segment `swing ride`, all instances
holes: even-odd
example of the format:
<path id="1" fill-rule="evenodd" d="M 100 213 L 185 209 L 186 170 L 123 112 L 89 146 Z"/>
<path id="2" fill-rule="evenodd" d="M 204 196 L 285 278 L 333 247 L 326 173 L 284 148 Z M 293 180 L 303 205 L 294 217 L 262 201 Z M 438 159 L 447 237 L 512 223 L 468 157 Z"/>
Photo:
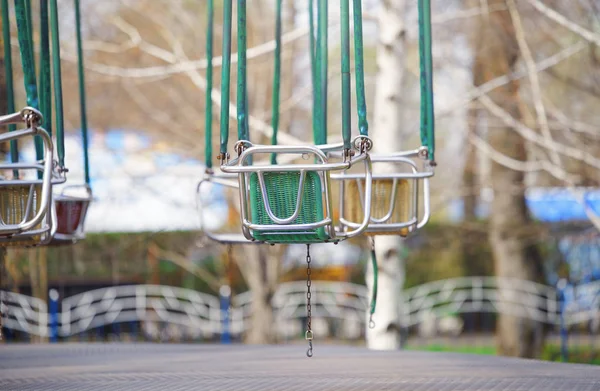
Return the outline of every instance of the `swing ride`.
<path id="1" fill-rule="evenodd" d="M 312 133 L 314 145 L 282 145 L 278 143 L 280 104 L 282 28 L 282 0 L 276 0 L 274 71 L 272 86 L 272 134 L 270 146 L 251 141 L 249 121 L 246 0 L 237 0 L 237 20 L 233 21 L 233 0 L 223 1 L 223 14 L 220 119 L 218 173 L 212 166 L 214 0 L 207 0 L 207 77 L 205 126 L 206 172 L 197 189 L 198 196 L 205 185 L 221 186 L 234 197 L 239 215 L 236 232 L 212 232 L 202 226 L 207 237 L 230 247 L 235 244 L 303 244 L 307 246 L 307 303 L 308 317 L 306 335 L 309 345 L 308 355 L 312 357 L 310 244 L 338 243 L 364 234 L 371 237 L 371 251 L 375 280 L 371 304 L 371 318 L 375 310 L 377 291 L 377 266 L 373 237 L 377 235 L 407 235 L 424 226 L 429 218 L 429 180 L 434 174 L 434 135 L 430 0 L 419 0 L 419 34 L 421 105 L 421 148 L 384 154 L 372 154 L 374 144 L 369 135 L 365 87 L 362 0 L 340 0 L 341 112 L 341 143 L 328 143 L 329 52 L 329 5 L 327 0 L 308 1 L 310 31 L 309 36 L 312 94 Z M 84 237 L 83 225 L 92 196 L 89 174 L 88 143 L 79 0 L 74 0 L 78 59 L 78 71 L 85 180 L 84 186 L 66 186 L 60 194 L 53 194 L 53 186 L 66 183 L 62 89 L 57 0 L 43 1 L 40 8 L 40 50 L 39 83 L 34 60 L 32 12 L 28 0 L 15 0 L 15 11 L 27 106 L 15 113 L 11 63 L 8 0 L 2 0 L 3 37 L 7 43 L 5 50 L 9 114 L 0 118 L 0 125 L 9 129 L 0 136 L 0 141 L 10 142 L 11 161 L 0 166 L 6 174 L 0 182 L 0 246 L 33 246 L 71 244 Z M 232 44 L 234 25 L 237 39 L 237 141 L 230 147 L 230 105 L 232 69 Z M 27 136 L 34 136 L 36 163 L 19 162 L 18 142 Z M 352 135 L 352 45 L 353 53 L 358 135 Z M 83 195 L 69 191 L 75 188 L 83 189 Z M 52 121 L 52 93 L 56 118 Z M 38 177 L 25 176 L 27 170 L 33 171 Z M 372 170 L 380 165 L 388 168 L 384 171 Z M 16 130 L 14 124 L 24 125 L 24 129 Z M 334 182 L 339 184 L 339 191 L 334 191 Z"/>
<path id="2" fill-rule="evenodd" d="M 75 1 L 78 54 L 78 63 L 85 179 L 84 194 L 69 192 L 82 186 L 65 186 L 61 193 L 53 194 L 53 187 L 65 183 L 68 170 L 65 166 L 64 129 L 58 10 L 56 0 L 40 2 L 40 47 L 39 78 L 36 74 L 33 41 L 32 12 L 29 1 L 15 0 L 14 6 L 27 106 L 19 112 L 15 112 L 15 101 L 8 0 L 1 0 L 7 98 L 9 114 L 0 117 L 0 125 L 9 131 L 0 135 L 0 142 L 10 142 L 10 163 L 0 164 L 3 176 L 0 182 L 0 246 L 25 247 L 72 244 L 84 238 L 83 226 L 92 195 L 89 183 L 89 172 L 87 128 L 85 113 L 85 95 L 79 2 Z M 19 145 L 27 137 L 34 137 L 36 161 L 31 163 L 20 162 Z M 56 119 L 54 125 L 52 119 L 52 102 L 53 94 Z M 24 129 L 16 130 L 15 125 L 23 125 Z M 53 124 L 57 135 L 52 134 Z"/>
<path id="3" fill-rule="evenodd" d="M 421 148 L 387 154 L 372 154 L 373 141 L 369 137 L 365 91 L 362 0 L 353 0 L 353 17 L 354 32 L 351 40 L 350 27 L 350 0 L 340 0 L 341 47 L 341 134 L 343 143 L 327 145 L 328 127 L 328 44 L 329 6 L 327 0 L 318 0 L 316 19 L 313 0 L 308 2 L 312 95 L 312 124 L 314 145 L 278 145 L 277 138 L 279 119 L 281 68 L 281 0 L 276 1 L 274 72 L 272 87 L 272 145 L 256 144 L 250 141 L 247 77 L 247 33 L 246 0 L 237 1 L 237 139 L 232 149 L 236 156 L 232 158 L 229 148 L 229 114 L 233 17 L 233 0 L 223 2 L 223 39 L 221 77 L 220 150 L 217 158 L 220 162 L 220 172 L 215 174 L 212 164 L 212 101 L 214 4 L 208 0 L 207 42 L 206 143 L 206 176 L 198 186 L 198 194 L 203 184 L 214 183 L 237 192 L 240 218 L 239 231 L 227 234 L 204 231 L 209 238 L 228 245 L 253 243 L 282 244 L 305 244 L 307 248 L 307 306 L 308 316 L 306 338 L 309 342 L 308 357 L 312 356 L 312 333 L 310 325 L 310 245 L 316 243 L 335 243 L 364 234 L 371 236 L 371 255 L 375 278 L 372 295 L 369 326 L 374 327 L 373 316 L 376 305 L 378 271 L 373 236 L 380 235 L 406 236 L 425 225 L 430 217 L 429 180 L 434 174 L 434 126 L 431 9 L 429 0 L 418 0 L 421 110 Z M 351 128 L 351 41 L 354 45 L 355 88 L 359 134 L 353 140 Z M 332 180 L 339 182 L 339 216 L 335 219 Z M 373 174 L 373 165 L 385 166 L 385 170 Z M 280 155 L 287 155 L 286 163 L 277 162 Z"/>

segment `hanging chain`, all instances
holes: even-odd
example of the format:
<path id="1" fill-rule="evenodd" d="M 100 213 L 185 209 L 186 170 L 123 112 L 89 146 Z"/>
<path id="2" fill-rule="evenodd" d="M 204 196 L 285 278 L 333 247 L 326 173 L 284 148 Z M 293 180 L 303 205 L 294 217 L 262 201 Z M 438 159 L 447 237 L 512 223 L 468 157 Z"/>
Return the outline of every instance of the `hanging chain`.
<path id="1" fill-rule="evenodd" d="M 311 323 L 311 263 L 310 248 L 310 244 L 307 244 L 307 252 L 306 256 L 307 268 L 307 283 L 306 281 L 307 288 L 307 292 L 306 296 L 307 300 L 307 330 L 304 338 L 308 341 L 309 347 L 306 353 L 308 357 L 313 357 L 313 344 L 312 346 L 313 335 Z"/>

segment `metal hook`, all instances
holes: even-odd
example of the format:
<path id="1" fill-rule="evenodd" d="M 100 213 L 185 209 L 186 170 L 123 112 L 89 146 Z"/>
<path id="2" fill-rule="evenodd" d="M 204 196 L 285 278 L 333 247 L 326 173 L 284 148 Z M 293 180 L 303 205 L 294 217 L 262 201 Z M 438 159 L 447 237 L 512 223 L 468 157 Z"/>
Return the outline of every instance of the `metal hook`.
<path id="1" fill-rule="evenodd" d="M 376 324 L 373 319 L 373 315 L 370 315 L 369 322 L 369 327 L 370 329 L 374 329 L 376 325 Z"/>

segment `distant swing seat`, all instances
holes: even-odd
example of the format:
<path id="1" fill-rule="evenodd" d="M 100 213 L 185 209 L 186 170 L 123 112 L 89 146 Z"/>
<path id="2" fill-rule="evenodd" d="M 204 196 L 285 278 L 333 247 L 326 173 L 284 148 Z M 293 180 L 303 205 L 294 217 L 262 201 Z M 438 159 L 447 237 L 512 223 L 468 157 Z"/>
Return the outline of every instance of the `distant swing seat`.
<path id="1" fill-rule="evenodd" d="M 331 150 L 340 150 L 343 146 L 299 146 L 253 145 L 246 141 L 241 141 L 236 144 L 236 150 L 240 151 L 238 158 L 220 167 L 223 171 L 238 174 L 241 199 L 241 211 L 242 231 L 245 237 L 251 240 L 273 244 L 300 243 L 305 244 L 331 242 L 335 243 L 360 234 L 366 227 L 370 217 L 370 208 L 365 209 L 361 222 L 355 228 L 338 229 L 339 225 L 334 221 L 332 204 L 331 177 L 332 172 L 347 170 L 356 163 L 363 162 L 366 190 L 362 201 L 366 206 L 371 204 L 371 162 L 366 148 L 361 148 L 355 155 L 338 162 L 331 162 L 326 153 Z M 282 155 L 296 155 L 305 159 L 314 159 L 314 163 L 285 164 L 250 164 L 251 160 L 259 155 L 271 153 Z M 361 136 L 368 141 L 370 150 L 370 139 Z"/>
<path id="2" fill-rule="evenodd" d="M 253 240 L 249 240 L 243 233 L 237 216 L 233 217 L 236 211 L 229 211 L 227 218 L 223 223 L 224 228 L 216 231 L 207 228 L 208 224 L 205 215 L 205 211 L 211 208 L 203 206 L 210 203 L 200 199 L 203 193 L 203 189 L 208 189 L 211 195 L 216 195 L 221 189 L 223 192 L 223 201 L 228 204 L 233 205 L 239 205 L 239 199 L 240 195 L 238 177 L 236 174 L 207 172 L 205 176 L 198 184 L 196 194 L 197 206 L 202 232 L 211 240 L 224 244 L 245 244 L 260 243 L 259 241 Z M 232 221 L 234 221 L 235 229 L 230 228 Z"/>
<path id="3" fill-rule="evenodd" d="M 20 112 L 0 117 L 0 126 L 26 123 L 27 129 L 0 134 L 0 142 L 22 139 L 29 136 L 40 136 L 43 142 L 44 150 L 44 160 L 33 163 L 6 163 L 0 164 L 0 170 L 4 175 L 0 180 L 0 246 L 11 246 L 30 247 L 47 244 L 52 236 L 54 227 L 52 215 L 52 188 L 53 150 L 52 141 L 49 135 L 43 128 L 39 127 L 42 117 L 40 112 L 32 108 L 27 107 Z M 27 179 L 21 178 L 22 172 L 29 172 L 42 173 L 41 179 Z M 14 171 L 19 171 L 19 176 L 12 175 Z"/>
<path id="4" fill-rule="evenodd" d="M 92 193 L 89 186 L 85 185 L 82 187 L 85 193 L 81 195 L 68 194 L 66 190 L 76 188 L 73 186 L 65 187 L 61 193 L 54 196 L 54 206 L 56 217 L 56 231 L 50 244 L 54 246 L 67 245 L 74 243 L 85 238 L 84 226 L 89 206 L 92 200 Z"/>
<path id="5" fill-rule="evenodd" d="M 402 153 L 387 155 L 371 155 L 371 160 L 375 169 L 379 165 L 386 165 L 385 171 L 376 170 L 372 177 L 372 190 L 371 213 L 369 223 L 365 231 L 365 235 L 398 235 L 404 237 L 426 224 L 430 216 L 429 178 L 434 174 L 426 165 L 420 171 L 417 164 L 410 158 L 418 156 L 419 150 Z M 360 173 L 345 172 L 331 177 L 339 182 L 340 196 L 340 215 L 339 222 L 343 227 L 354 228 L 360 226 L 362 213 L 364 213 L 365 205 L 362 201 L 365 190 L 365 177 Z M 419 196 L 422 182 L 422 203 Z"/>

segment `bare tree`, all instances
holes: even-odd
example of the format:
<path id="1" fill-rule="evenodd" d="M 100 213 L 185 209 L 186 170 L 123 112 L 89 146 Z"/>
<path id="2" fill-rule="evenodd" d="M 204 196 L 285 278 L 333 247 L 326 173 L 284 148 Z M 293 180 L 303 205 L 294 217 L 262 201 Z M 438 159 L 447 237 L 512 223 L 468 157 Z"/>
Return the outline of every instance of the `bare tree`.
<path id="1" fill-rule="evenodd" d="M 402 110 L 402 90 L 405 66 L 406 34 L 405 18 L 406 12 L 406 0 L 391 0 L 382 2 L 378 14 L 377 73 L 376 90 L 374 106 L 374 118 L 372 135 L 374 142 L 374 153 L 391 153 L 401 150 Z M 401 345 L 400 328 L 401 292 L 403 288 L 405 271 L 404 262 L 400 255 L 401 241 L 398 236 L 376 236 L 374 240 L 379 269 L 378 294 L 378 306 L 374 319 L 376 327 L 367 329 L 367 346 L 372 349 L 388 350 L 399 349 Z M 369 263 L 366 279 L 369 286 L 372 282 L 373 271 Z M 384 165 L 376 165 L 373 169 L 385 172 L 391 168 Z"/>
<path id="2" fill-rule="evenodd" d="M 492 207 L 489 236 L 494 256 L 496 275 L 500 277 L 539 281 L 542 276 L 541 257 L 537 249 L 527 238 L 531 234 L 532 224 L 525 203 L 525 173 L 507 167 L 496 162 L 492 162 L 490 174 L 494 197 Z M 476 47 L 474 63 L 475 81 L 479 86 L 497 77 L 515 72 L 520 55 L 519 46 L 510 12 L 505 9 L 481 18 L 476 35 L 481 42 Z M 497 346 L 501 354 L 525 357 L 534 357 L 539 355 L 543 346 L 543 326 L 538 322 L 500 314 L 497 325 Z M 488 142 L 493 149 L 515 161 L 527 161 L 528 157 L 524 139 L 509 127 L 488 128 Z M 490 99 L 515 119 L 521 118 L 522 102 L 519 93 L 519 81 L 512 81 L 488 94 Z M 506 5 L 506 0 L 488 1 L 490 6 Z"/>

